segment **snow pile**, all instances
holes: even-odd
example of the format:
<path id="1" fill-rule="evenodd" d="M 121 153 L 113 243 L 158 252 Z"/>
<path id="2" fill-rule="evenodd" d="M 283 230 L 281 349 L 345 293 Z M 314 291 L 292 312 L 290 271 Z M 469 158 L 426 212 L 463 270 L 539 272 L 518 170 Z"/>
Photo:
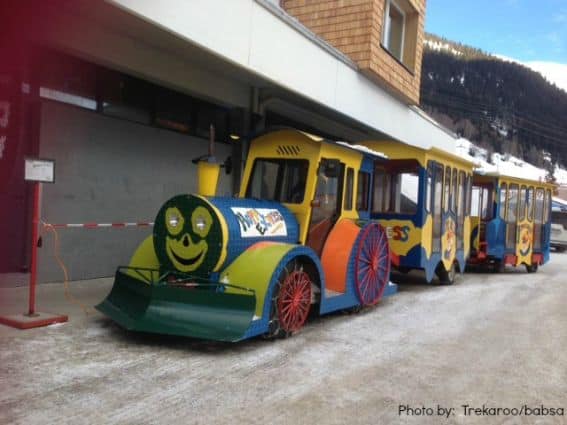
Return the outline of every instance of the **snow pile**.
<path id="1" fill-rule="evenodd" d="M 375 156 L 385 158 L 383 159 L 388 159 L 388 156 L 381 152 L 375 151 L 365 146 L 354 144 L 350 144 L 346 142 L 339 141 L 337 144 L 362 152 L 370 154 Z"/>
<path id="2" fill-rule="evenodd" d="M 547 174 L 545 169 L 539 168 L 513 156 L 496 153 L 492 154 L 491 162 L 488 161 L 488 154 L 486 150 L 475 145 L 467 139 L 461 138 L 456 141 L 456 154 L 475 163 L 478 171 L 488 173 L 496 172 L 504 175 L 540 181 L 544 181 Z M 567 170 L 556 166 L 554 174 L 557 184 L 567 184 Z"/>
<path id="3" fill-rule="evenodd" d="M 562 168 L 558 166 L 556 166 L 554 171 L 554 175 L 558 184 L 565 185 L 567 184 L 567 170 Z"/>

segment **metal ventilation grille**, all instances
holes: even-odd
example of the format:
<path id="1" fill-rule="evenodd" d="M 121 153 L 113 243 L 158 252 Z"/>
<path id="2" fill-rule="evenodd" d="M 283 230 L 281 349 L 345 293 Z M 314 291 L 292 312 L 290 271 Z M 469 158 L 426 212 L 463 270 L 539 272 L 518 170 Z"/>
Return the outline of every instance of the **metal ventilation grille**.
<path id="1" fill-rule="evenodd" d="M 301 151 L 300 147 L 296 145 L 279 145 L 276 150 L 279 155 L 291 155 L 298 156 Z"/>

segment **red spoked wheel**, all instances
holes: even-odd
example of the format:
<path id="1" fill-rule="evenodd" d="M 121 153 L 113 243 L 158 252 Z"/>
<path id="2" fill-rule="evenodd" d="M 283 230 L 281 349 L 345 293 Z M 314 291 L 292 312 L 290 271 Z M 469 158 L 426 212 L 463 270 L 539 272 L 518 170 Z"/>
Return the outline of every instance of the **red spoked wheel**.
<path id="1" fill-rule="evenodd" d="M 285 278 L 281 286 L 277 302 L 278 319 L 281 329 L 288 333 L 294 332 L 300 329 L 304 324 L 307 318 L 309 312 L 311 301 L 311 281 L 307 273 L 302 270 L 294 270 Z"/>
<path id="2" fill-rule="evenodd" d="M 364 227 L 360 236 L 358 248 L 355 260 L 355 286 L 358 297 L 362 305 L 372 305 L 377 303 L 380 299 L 389 281 L 390 271 L 390 256 L 388 240 L 386 233 L 381 225 L 377 223 L 371 223 Z"/>
<path id="3" fill-rule="evenodd" d="M 285 267 L 280 276 L 276 290 L 276 294 L 272 301 L 272 310 L 268 337 L 286 337 L 301 329 L 305 323 L 309 314 L 311 303 L 311 279 L 301 266 L 294 261 L 290 263 Z"/>

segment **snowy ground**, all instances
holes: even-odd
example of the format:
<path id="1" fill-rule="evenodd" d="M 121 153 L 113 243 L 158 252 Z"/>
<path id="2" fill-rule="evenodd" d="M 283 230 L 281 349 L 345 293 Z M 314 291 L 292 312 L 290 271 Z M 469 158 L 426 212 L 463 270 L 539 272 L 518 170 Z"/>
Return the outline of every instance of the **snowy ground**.
<path id="1" fill-rule="evenodd" d="M 312 320 L 301 333 L 289 339 L 270 342 L 259 339 L 236 344 L 221 344 L 178 338 L 127 333 L 99 314 L 63 325 L 36 330 L 0 332 L 0 423 L 12 424 L 81 423 L 193 423 L 197 424 L 242 423 L 310 424 L 459 423 L 534 423 L 536 418 L 493 417 L 463 417 L 462 405 L 505 407 L 535 406 L 567 408 L 567 282 L 565 278 L 567 255 L 553 254 L 551 263 L 543 266 L 537 274 L 526 274 L 523 268 L 500 274 L 467 274 L 453 287 L 431 286 L 410 277 L 411 283 L 402 285 L 399 294 L 357 315 L 338 315 Z M 398 416 L 399 405 L 454 407 L 456 414 L 449 418 Z M 60 292 L 60 285 L 42 285 L 42 294 Z M 541 419 L 546 423 L 566 423 L 566 417 Z M 108 285 L 97 284 L 98 288 L 108 289 Z"/>

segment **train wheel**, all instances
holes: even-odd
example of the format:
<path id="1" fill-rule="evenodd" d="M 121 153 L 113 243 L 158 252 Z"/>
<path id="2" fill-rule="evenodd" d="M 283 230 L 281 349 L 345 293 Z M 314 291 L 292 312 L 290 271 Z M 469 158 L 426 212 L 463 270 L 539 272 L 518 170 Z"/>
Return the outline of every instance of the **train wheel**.
<path id="1" fill-rule="evenodd" d="M 362 306 L 376 304 L 380 299 L 389 280 L 390 272 L 390 257 L 389 246 L 386 234 L 382 226 L 377 223 L 371 223 L 363 228 L 355 261 L 355 287 L 360 302 Z"/>
<path id="2" fill-rule="evenodd" d="M 538 268 L 538 263 L 534 263 L 530 265 L 527 265 L 526 263 L 526 271 L 529 273 L 533 273 L 537 272 Z"/>
<path id="3" fill-rule="evenodd" d="M 452 264 L 449 271 L 445 270 L 444 266 L 440 263 L 436 271 L 438 277 L 441 284 L 446 285 L 451 285 L 455 283 L 457 274 L 456 263 Z"/>
<path id="4" fill-rule="evenodd" d="M 311 287 L 312 283 L 310 277 L 296 261 L 289 262 L 280 275 L 275 290 L 275 294 L 272 301 L 269 331 L 267 337 L 272 338 L 287 337 L 301 329 L 307 319 L 311 304 Z"/>
<path id="5" fill-rule="evenodd" d="M 497 261 L 489 266 L 489 270 L 493 273 L 503 273 L 505 270 L 505 264 L 504 260 L 500 260 L 502 261 Z"/>

